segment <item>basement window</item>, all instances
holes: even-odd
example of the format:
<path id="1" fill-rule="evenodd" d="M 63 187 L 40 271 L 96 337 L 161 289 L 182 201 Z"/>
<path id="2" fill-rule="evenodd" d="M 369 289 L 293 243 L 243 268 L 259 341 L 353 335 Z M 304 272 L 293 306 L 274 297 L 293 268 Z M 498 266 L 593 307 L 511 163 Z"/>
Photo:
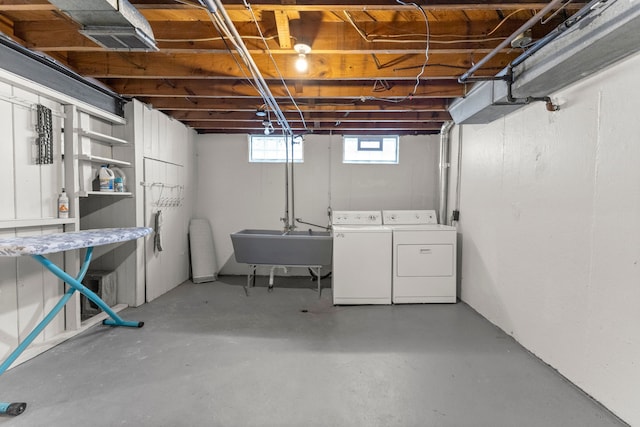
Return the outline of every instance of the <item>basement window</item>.
<path id="1" fill-rule="evenodd" d="M 343 136 L 343 163 L 378 164 L 399 164 L 399 136 Z"/>
<path id="2" fill-rule="evenodd" d="M 276 163 L 284 163 L 288 160 L 291 161 L 292 157 L 294 162 L 299 163 L 303 163 L 303 141 L 291 143 L 291 138 L 283 136 L 273 136 L 249 135 L 249 162 Z"/>

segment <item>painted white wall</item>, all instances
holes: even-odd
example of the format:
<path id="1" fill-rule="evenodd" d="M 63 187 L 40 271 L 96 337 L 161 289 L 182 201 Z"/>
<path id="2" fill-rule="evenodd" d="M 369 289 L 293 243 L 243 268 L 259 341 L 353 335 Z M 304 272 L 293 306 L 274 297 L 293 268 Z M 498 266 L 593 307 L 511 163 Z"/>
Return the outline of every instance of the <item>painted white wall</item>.
<path id="1" fill-rule="evenodd" d="M 0 146 L 0 177 L 3 183 L 3 202 L 0 206 L 0 237 L 38 235 L 64 231 L 62 223 L 57 218 L 57 196 L 63 184 L 63 169 L 61 159 L 64 104 L 75 105 L 73 99 L 60 100 L 56 94 L 32 82 L 24 81 L 12 75 L 7 76 L 0 69 L 0 123 L 7 136 Z M 87 209 L 81 221 L 73 218 L 67 221 L 67 230 L 76 228 L 79 221 L 88 228 L 110 226 L 138 226 L 151 223 L 141 214 L 144 191 L 138 191 L 140 181 L 146 179 L 143 174 L 143 148 L 149 148 L 144 155 L 152 163 L 153 181 L 184 184 L 183 191 L 164 194 L 183 198 L 181 205 L 168 214 L 164 229 L 167 254 L 151 261 L 153 285 L 161 287 L 154 297 L 188 279 L 187 227 L 193 208 L 193 189 L 195 164 L 194 131 L 154 110 L 145 135 L 143 120 L 129 117 L 133 125 L 117 130 L 129 133 L 120 135 L 136 145 L 135 169 L 129 169 L 127 185 L 137 198 L 109 200 L 99 198 Z M 0 259 L 0 360 L 4 360 L 64 294 L 64 284 L 28 257 Z M 119 285 L 118 300 L 135 306 L 144 302 L 145 289 L 132 289 L 132 280 L 121 280 L 121 277 L 135 278 L 144 262 L 144 249 L 134 256 L 129 256 L 142 241 L 124 244 L 102 257 L 95 255 L 91 269 L 118 269 Z M 35 105 L 39 103 L 53 109 L 54 151 L 54 165 L 36 165 L 33 155 L 36 135 Z M 61 311 L 31 346 L 43 351 L 59 342 L 64 332 L 75 330 L 79 325 L 79 311 L 75 323 Z M 90 130 L 111 134 L 111 124 L 91 119 L 85 124 Z M 111 157 L 110 147 L 91 145 L 93 153 Z M 48 256 L 57 266 L 70 261 L 61 254 Z M 130 160 L 131 153 L 124 154 L 133 147 L 125 147 L 113 157 Z M 30 352 L 27 358 L 35 356 L 39 351 Z M 176 173 L 175 168 L 184 169 L 184 173 Z M 70 193 L 73 205 L 77 199 Z M 100 115 L 100 111 L 86 109 Z M 140 282 L 144 286 L 144 276 Z"/>
<path id="2" fill-rule="evenodd" d="M 640 166 L 640 122 L 636 116 L 640 106 L 640 89 L 636 83 L 640 69 L 639 55 L 551 96 L 562 104 L 559 112 L 547 113 L 542 104 L 534 104 L 489 125 L 463 126 L 459 231 L 462 237 L 461 298 L 479 312 L 631 425 L 640 425 L 640 406 L 636 405 L 640 381 Z"/>
<path id="3" fill-rule="evenodd" d="M 364 165 L 342 164 L 342 136 L 305 136 L 304 151 L 304 163 L 294 165 L 295 216 L 304 221 L 325 226 L 329 225 L 328 208 L 335 210 L 437 209 L 438 149 L 438 136 L 404 137 L 400 138 L 399 165 Z M 248 163 L 248 137 L 244 135 L 199 135 L 196 140 L 197 164 L 196 217 L 207 218 L 211 222 L 217 259 L 221 274 L 246 274 L 246 266 L 235 262 L 229 234 L 246 228 L 263 229 L 282 229 L 285 204 L 285 170 L 282 164 Z M 308 226 L 300 225 L 303 230 Z"/>
<path id="4" fill-rule="evenodd" d="M 62 185 L 61 142 L 62 105 L 38 93 L 15 85 L 8 81 L 0 81 L 0 127 L 3 131 L 3 138 L 0 144 L 0 181 L 2 185 L 2 202 L 0 206 L 0 237 L 40 235 L 62 231 L 62 226 L 58 224 L 38 226 L 38 221 L 57 217 L 57 196 Z M 1 258 L 0 263 L 0 360 L 4 360 L 54 305 L 63 293 L 63 284 L 32 259 L 21 257 L 17 258 Z M 38 103 L 44 105 L 52 110 L 54 150 L 54 164 L 37 165 L 35 158 L 36 127 L 37 119 L 35 107 Z M 64 314 L 60 312 L 36 339 L 34 345 L 41 344 L 65 330 Z M 20 220 L 33 220 L 33 226 L 17 228 L 11 224 Z M 62 257 L 59 253 L 48 257 L 55 263 L 61 263 Z"/>
<path id="5" fill-rule="evenodd" d="M 142 128 L 144 165 L 143 179 L 145 183 L 144 192 L 144 226 L 155 228 L 155 217 L 157 212 L 161 212 L 161 230 L 155 229 L 160 233 L 161 251 L 154 247 L 154 233 L 146 240 L 145 247 L 146 269 L 146 301 L 151 301 L 187 280 L 189 275 L 188 227 L 193 211 L 193 199 L 195 172 L 195 150 L 194 145 L 195 131 L 159 111 L 154 110 L 136 101 L 135 116 L 136 127 Z"/>

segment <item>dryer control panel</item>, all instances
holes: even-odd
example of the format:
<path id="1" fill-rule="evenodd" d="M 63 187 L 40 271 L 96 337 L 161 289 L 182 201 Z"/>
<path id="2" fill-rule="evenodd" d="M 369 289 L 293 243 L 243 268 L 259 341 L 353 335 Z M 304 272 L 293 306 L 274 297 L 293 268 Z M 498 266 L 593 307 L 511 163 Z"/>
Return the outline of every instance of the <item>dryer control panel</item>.
<path id="1" fill-rule="evenodd" d="M 388 225 L 411 225 L 434 224 L 438 224 L 435 210 L 386 210 L 382 212 L 383 216 L 383 224 Z"/>

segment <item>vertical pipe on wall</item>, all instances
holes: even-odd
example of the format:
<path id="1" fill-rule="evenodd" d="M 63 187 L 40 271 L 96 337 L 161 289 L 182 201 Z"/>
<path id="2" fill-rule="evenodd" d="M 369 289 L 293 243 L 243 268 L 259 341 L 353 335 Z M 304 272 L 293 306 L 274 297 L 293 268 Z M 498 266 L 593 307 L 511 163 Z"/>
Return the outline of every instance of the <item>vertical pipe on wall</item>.
<path id="1" fill-rule="evenodd" d="M 284 225 L 284 230 L 285 232 L 289 231 L 290 227 L 289 201 L 289 153 L 288 148 L 286 142 L 286 135 L 285 138 L 285 161 L 284 165 L 285 177 L 285 208 L 284 217 L 280 218 Z"/>
<path id="2" fill-rule="evenodd" d="M 295 229 L 296 218 L 295 215 L 295 194 L 294 187 L 295 189 L 294 166 L 294 145 L 293 138 L 285 136 L 285 145 L 288 137 L 290 139 L 291 153 L 290 160 L 291 164 L 290 168 L 291 178 L 291 217 L 290 228 L 291 230 Z"/>
<path id="3" fill-rule="evenodd" d="M 448 174 L 450 165 L 449 160 L 450 136 L 450 131 L 454 124 L 454 121 L 448 121 L 443 123 L 440 134 L 439 155 L 440 159 L 439 164 L 439 191 L 438 218 L 440 224 L 447 224 L 447 208 L 448 186 Z"/>
<path id="4" fill-rule="evenodd" d="M 461 179 L 462 173 L 461 169 L 462 165 L 462 161 L 463 135 L 463 126 L 458 126 L 457 133 L 457 141 L 458 139 L 457 148 L 457 162 L 456 164 L 457 172 L 455 195 L 455 203 L 454 210 L 459 212 L 460 210 Z"/>

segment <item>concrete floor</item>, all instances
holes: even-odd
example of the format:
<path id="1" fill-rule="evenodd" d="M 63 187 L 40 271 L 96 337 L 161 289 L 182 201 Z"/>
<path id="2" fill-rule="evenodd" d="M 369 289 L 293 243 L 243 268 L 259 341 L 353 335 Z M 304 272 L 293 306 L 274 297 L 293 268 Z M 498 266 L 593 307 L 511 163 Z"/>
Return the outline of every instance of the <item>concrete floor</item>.
<path id="1" fill-rule="evenodd" d="M 248 298 L 241 287 L 246 278 L 229 276 L 212 283 L 198 284 L 186 283 L 149 304 L 121 312 L 122 318 L 145 321 L 143 329 L 112 328 L 99 325 L 0 376 L 0 400 L 28 402 L 27 411 L 18 417 L 0 417 L 0 426 L 210 426 L 406 426 L 471 426 L 476 427 L 525 426 L 621 426 L 626 425 L 463 303 L 452 305 L 332 306 L 331 289 L 325 289 L 320 300 L 308 279 L 276 277 L 276 288 L 271 294 L 263 287 L 254 288 Z"/>

